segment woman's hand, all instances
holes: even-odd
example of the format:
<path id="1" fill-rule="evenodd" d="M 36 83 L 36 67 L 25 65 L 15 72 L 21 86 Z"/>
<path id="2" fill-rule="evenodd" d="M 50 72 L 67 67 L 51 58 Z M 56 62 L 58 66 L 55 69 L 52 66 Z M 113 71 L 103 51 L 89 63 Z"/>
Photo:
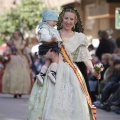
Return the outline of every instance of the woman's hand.
<path id="1" fill-rule="evenodd" d="M 91 61 L 92 60 L 86 60 L 88 61 L 84 61 L 84 62 L 88 69 L 93 75 L 94 76 L 99 80 L 101 77 L 100 72 L 96 72 L 94 67 Z"/>
<path id="2" fill-rule="evenodd" d="M 95 73 L 94 69 L 92 73 L 94 77 L 95 76 L 98 80 L 101 78 L 101 74 L 96 72 Z"/>

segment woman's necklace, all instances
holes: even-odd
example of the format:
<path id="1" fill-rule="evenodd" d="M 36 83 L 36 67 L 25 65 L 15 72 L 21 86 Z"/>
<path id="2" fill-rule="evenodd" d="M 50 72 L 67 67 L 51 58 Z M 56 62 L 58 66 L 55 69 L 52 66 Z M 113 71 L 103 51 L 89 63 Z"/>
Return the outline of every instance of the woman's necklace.
<path id="1" fill-rule="evenodd" d="M 62 30 L 60 30 L 60 35 L 63 41 L 63 44 L 67 43 L 68 41 L 69 43 L 69 37 L 70 39 L 73 35 L 75 33 L 73 31 L 65 32 Z"/>
<path id="2" fill-rule="evenodd" d="M 73 31 L 67 32 L 66 32 L 62 30 L 61 29 L 61 33 L 65 36 L 69 37 L 73 35 Z"/>

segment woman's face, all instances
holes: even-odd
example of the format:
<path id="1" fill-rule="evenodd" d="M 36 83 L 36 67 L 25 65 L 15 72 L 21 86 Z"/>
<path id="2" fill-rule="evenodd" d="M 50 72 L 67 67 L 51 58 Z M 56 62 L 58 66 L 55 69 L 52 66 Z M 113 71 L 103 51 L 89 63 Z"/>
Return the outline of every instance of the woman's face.
<path id="1" fill-rule="evenodd" d="M 16 30 L 13 34 L 13 36 L 15 39 L 19 38 L 19 34 Z"/>
<path id="2" fill-rule="evenodd" d="M 101 62 L 104 64 L 107 64 L 107 61 L 105 56 L 102 56 Z"/>
<path id="3" fill-rule="evenodd" d="M 114 66 L 116 70 L 120 70 L 120 64 L 117 64 Z"/>
<path id="4" fill-rule="evenodd" d="M 98 57 L 94 55 L 92 55 L 92 63 L 95 64 L 99 61 Z"/>
<path id="5" fill-rule="evenodd" d="M 64 16 L 63 14 L 63 18 L 62 25 L 63 29 L 67 30 L 71 30 L 74 26 L 76 22 L 76 15 L 73 13 L 69 12 L 65 12 Z"/>

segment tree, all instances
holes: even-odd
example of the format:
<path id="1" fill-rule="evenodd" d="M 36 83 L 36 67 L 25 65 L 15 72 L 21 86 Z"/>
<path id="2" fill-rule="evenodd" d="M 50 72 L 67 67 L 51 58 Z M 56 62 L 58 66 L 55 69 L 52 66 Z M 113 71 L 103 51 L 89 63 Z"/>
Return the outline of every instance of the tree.
<path id="1" fill-rule="evenodd" d="M 11 31 L 12 33 L 15 29 L 19 29 L 22 28 L 26 31 L 30 31 L 34 29 L 38 25 L 41 20 L 41 14 L 40 14 L 43 10 L 47 8 L 42 0 L 22 0 L 24 1 L 20 4 L 22 5 L 17 6 L 16 9 L 12 9 L 8 12 L 5 14 L 0 16 L 0 34 L 2 34 L 6 35 L 11 34 Z"/>
<path id="2" fill-rule="evenodd" d="M 31 30 L 35 28 L 36 26 L 37 25 L 38 25 L 41 20 L 41 14 L 40 14 L 45 8 L 46 10 L 46 7 L 44 3 L 42 1 L 38 0 L 24 0 L 23 4 L 18 8 L 20 9 L 17 9 L 19 14 L 20 14 L 20 18 L 18 19 L 22 22 L 21 23 L 23 26 L 25 30 Z"/>

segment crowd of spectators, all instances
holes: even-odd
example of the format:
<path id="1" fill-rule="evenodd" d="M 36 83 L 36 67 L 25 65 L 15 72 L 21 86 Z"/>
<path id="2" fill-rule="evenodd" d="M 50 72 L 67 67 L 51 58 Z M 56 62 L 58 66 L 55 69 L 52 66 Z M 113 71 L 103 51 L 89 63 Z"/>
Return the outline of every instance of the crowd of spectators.
<path id="1" fill-rule="evenodd" d="M 94 63 L 92 64 L 96 64 L 100 62 L 103 64 L 104 68 L 104 69 L 101 73 L 101 78 L 102 79 L 98 80 L 88 72 L 89 85 L 90 89 L 90 95 L 94 105 L 99 108 L 108 111 L 113 111 L 118 114 L 120 114 L 120 38 L 115 39 L 117 40 L 112 39 L 112 37 L 109 37 L 108 31 L 104 30 L 106 31 L 100 31 L 98 32 L 100 44 L 99 45 L 96 49 L 91 45 L 88 47 L 91 54 L 93 58 L 92 62 Z M 91 48 L 93 49 L 90 49 Z"/>

